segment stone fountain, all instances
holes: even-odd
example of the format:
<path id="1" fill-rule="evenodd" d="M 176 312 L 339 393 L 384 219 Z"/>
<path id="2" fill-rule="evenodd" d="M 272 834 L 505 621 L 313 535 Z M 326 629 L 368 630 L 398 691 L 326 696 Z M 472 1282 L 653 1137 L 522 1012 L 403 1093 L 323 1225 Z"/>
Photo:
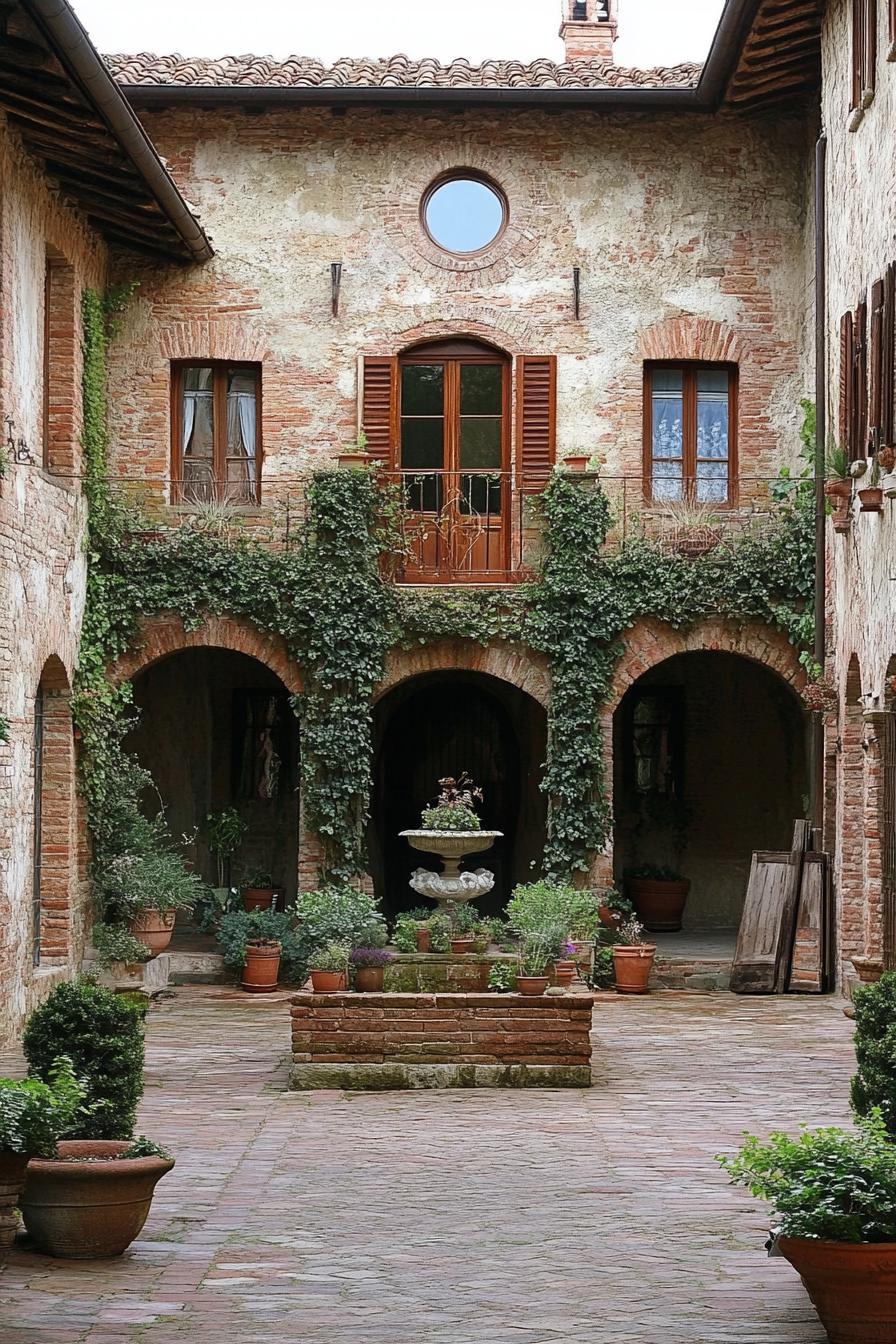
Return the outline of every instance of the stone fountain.
<path id="1" fill-rule="evenodd" d="M 494 874 L 483 867 L 472 871 L 460 871 L 460 860 L 466 856 L 486 850 L 504 833 L 497 831 L 480 830 L 460 831 L 419 829 L 402 831 L 400 835 L 416 850 L 437 855 L 443 860 L 443 872 L 437 873 L 421 868 L 416 869 L 410 878 L 410 886 L 418 894 L 436 902 L 440 912 L 447 913 L 452 905 L 467 902 L 488 893 L 494 886 Z"/>

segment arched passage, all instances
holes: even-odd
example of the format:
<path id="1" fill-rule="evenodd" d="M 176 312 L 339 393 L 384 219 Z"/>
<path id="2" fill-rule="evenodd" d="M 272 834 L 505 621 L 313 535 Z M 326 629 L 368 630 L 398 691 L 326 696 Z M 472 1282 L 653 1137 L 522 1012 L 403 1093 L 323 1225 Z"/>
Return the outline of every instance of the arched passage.
<path id="1" fill-rule="evenodd" d="M 134 698 L 140 721 L 127 743 L 151 774 L 159 797 L 146 801 L 155 810 L 161 798 L 173 836 L 199 834 L 186 851 L 196 870 L 213 885 L 218 885 L 217 863 L 208 846 L 206 824 L 209 813 L 235 806 L 246 826 L 246 834 L 223 878 L 234 885 L 267 874 L 292 897 L 297 885 L 298 812 L 298 725 L 289 703 L 289 689 L 269 665 L 244 652 L 216 647 L 194 647 L 158 656 L 133 678 Z"/>
<path id="2" fill-rule="evenodd" d="M 708 650 L 675 653 L 630 683 L 614 714 L 614 859 L 617 878 L 629 867 L 651 864 L 676 868 L 693 883 L 685 913 L 685 928 L 734 928 L 740 921 L 752 851 L 789 849 L 794 818 L 804 815 L 807 784 L 805 718 L 798 696 L 776 671 L 740 654 Z"/>
<path id="3" fill-rule="evenodd" d="M 377 702 L 374 723 L 374 784 L 369 844 L 375 890 L 389 913 L 421 904 L 407 884 L 414 868 L 427 865 L 426 857 L 411 850 L 398 832 L 419 826 L 421 809 L 435 799 L 438 778 L 467 771 L 483 789 L 482 819 L 484 827 L 504 831 L 504 838 L 474 862 L 496 872 L 495 890 L 477 904 L 485 914 L 502 910 L 515 883 L 530 879 L 544 847 L 546 805 L 539 787 L 540 770 L 546 754 L 546 711 L 534 698 L 510 683 L 480 672 L 455 670 L 430 672 L 403 680 Z"/>

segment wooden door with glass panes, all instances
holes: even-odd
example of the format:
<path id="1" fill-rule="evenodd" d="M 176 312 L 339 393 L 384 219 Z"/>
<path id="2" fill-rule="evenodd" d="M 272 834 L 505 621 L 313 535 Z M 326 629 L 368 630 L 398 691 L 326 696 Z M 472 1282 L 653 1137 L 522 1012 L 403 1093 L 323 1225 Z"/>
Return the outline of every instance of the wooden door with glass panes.
<path id="1" fill-rule="evenodd" d="M 507 573 L 509 549 L 509 365 L 504 357 L 472 342 L 453 342 L 423 348 L 401 359 L 399 382 L 399 430 L 396 467 L 400 473 L 404 503 L 410 515 L 408 555 L 404 577 L 445 581 L 481 581 Z"/>

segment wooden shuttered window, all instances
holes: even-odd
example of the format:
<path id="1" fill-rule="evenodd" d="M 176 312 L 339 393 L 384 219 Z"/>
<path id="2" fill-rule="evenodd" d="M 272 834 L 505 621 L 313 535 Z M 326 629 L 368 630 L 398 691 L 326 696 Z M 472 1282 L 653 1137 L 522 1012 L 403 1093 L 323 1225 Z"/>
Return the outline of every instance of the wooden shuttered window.
<path id="1" fill-rule="evenodd" d="M 868 432 L 873 445 L 880 445 L 882 429 L 884 388 L 883 342 L 884 338 L 884 280 L 879 280 L 872 285 L 871 296 L 869 361 L 869 391 Z"/>
<path id="2" fill-rule="evenodd" d="M 876 84 L 877 44 L 877 0 L 853 0 L 851 55 L 851 110 L 865 106 L 870 100 L 869 95 L 873 94 Z M 894 0 L 889 0 L 891 11 L 891 23 Z"/>
<path id="3" fill-rule="evenodd" d="M 367 437 L 367 451 L 372 461 L 388 466 L 393 465 L 397 444 L 398 384 L 398 360 L 394 357 L 362 357 L 360 373 L 359 426 Z"/>
<path id="4" fill-rule="evenodd" d="M 546 486 L 555 462 L 556 446 L 556 356 L 521 355 L 516 362 L 517 400 L 517 467 L 522 490 L 526 493 L 537 493 Z"/>
<path id="5" fill-rule="evenodd" d="M 854 324 L 853 393 L 854 419 L 852 460 L 865 458 L 867 454 L 868 414 L 868 308 L 866 300 L 862 300 L 856 310 Z"/>
<path id="6" fill-rule="evenodd" d="M 880 430 L 881 444 L 888 446 L 896 446 L 896 262 L 888 266 L 883 283 L 882 332 L 881 339 L 881 407 Z"/>

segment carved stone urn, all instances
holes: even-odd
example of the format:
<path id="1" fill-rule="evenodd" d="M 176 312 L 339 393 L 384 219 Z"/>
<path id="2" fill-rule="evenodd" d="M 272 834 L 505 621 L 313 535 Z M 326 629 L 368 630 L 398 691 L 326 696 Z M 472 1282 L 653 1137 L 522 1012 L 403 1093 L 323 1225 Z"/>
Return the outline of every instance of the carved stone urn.
<path id="1" fill-rule="evenodd" d="M 482 830 L 470 831 L 420 830 L 403 830 L 400 834 L 414 849 L 439 856 L 443 863 L 443 871 L 439 874 L 419 867 L 411 876 L 410 885 L 416 893 L 436 902 L 440 911 L 446 912 L 451 905 L 467 902 L 488 893 L 494 885 L 494 874 L 482 867 L 473 871 L 460 871 L 460 862 L 465 856 L 489 849 L 495 840 L 502 837 L 503 832 Z"/>

